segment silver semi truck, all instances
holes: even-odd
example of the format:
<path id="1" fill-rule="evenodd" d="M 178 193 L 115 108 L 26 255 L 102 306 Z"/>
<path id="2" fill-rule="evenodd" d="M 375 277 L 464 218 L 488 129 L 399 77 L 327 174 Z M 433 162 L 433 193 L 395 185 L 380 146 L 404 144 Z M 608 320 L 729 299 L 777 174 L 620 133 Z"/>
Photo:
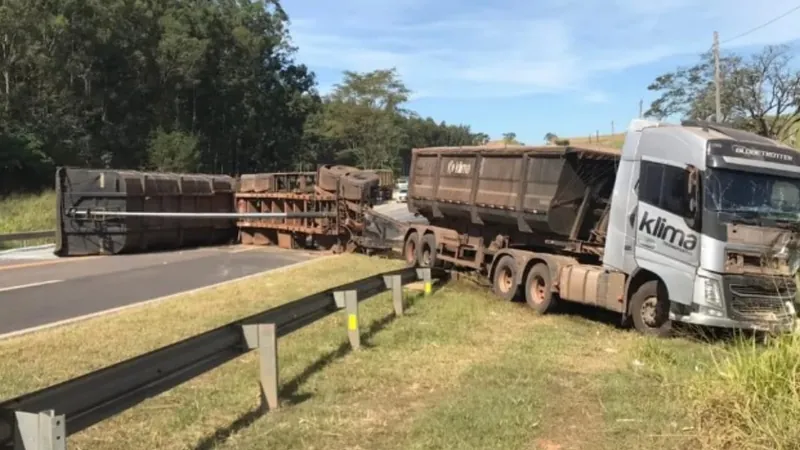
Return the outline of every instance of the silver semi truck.
<path id="1" fill-rule="evenodd" d="M 408 197 L 409 210 L 425 217 L 429 224 L 412 224 L 404 236 L 403 252 L 408 265 L 457 267 L 479 271 L 491 279 L 494 293 L 507 300 L 522 296 L 537 312 L 546 313 L 561 301 L 589 304 L 620 313 L 621 319 L 645 334 L 668 335 L 675 321 L 700 325 L 784 332 L 795 327 L 795 277 L 800 261 L 797 249 L 800 214 L 800 152 L 775 141 L 744 131 L 707 122 L 687 121 L 677 125 L 636 119 L 631 122 L 621 151 L 597 146 L 481 147 L 426 148 L 413 150 Z"/>

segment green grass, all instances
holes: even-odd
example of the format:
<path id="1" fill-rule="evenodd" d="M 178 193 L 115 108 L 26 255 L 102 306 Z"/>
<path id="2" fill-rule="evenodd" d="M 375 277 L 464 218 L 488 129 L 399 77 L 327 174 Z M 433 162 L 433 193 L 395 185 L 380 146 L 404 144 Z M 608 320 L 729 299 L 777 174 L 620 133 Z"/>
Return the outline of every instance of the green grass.
<path id="1" fill-rule="evenodd" d="M 324 448 L 401 449 L 715 449 L 798 448 L 800 338 L 787 338 L 762 347 L 744 341 L 704 343 L 684 337 L 657 341 L 594 319 L 595 314 L 538 316 L 523 304 L 502 302 L 468 281 L 451 282 L 427 298 L 413 296 L 406 316 L 393 317 L 390 298 L 384 295 L 360 304 L 363 349 L 349 352 L 343 314 L 337 314 L 279 340 L 282 409 L 262 415 L 258 413 L 258 365 L 254 352 L 70 438 L 70 445 L 83 449 L 150 448 L 320 449 Z M 19 394 L 152 349 L 256 311 L 357 278 L 399 266 L 397 262 L 347 254 L 313 263 L 311 267 L 297 268 L 79 324 L 0 342 L 0 398 Z M 313 272 L 313 283 L 290 283 L 286 280 L 306 279 Z"/>
<path id="2" fill-rule="evenodd" d="M 769 449 L 784 450 L 800 448 L 800 429 L 797 425 L 800 421 L 800 338 L 797 334 L 779 338 L 764 348 L 743 340 L 725 351 L 720 361 L 699 376 L 687 392 L 695 420 L 701 431 L 709 430 L 697 440 L 706 448 L 741 449 Z"/>
<path id="3" fill-rule="evenodd" d="M 54 191 L 46 191 L 39 194 L 21 194 L 0 198 L 0 234 L 30 231 L 53 230 L 56 225 L 56 196 Z M 50 239 L 27 240 L 26 245 L 36 245 L 53 241 Z M 15 241 L 13 242 L 0 243 L 0 249 L 18 246 L 23 242 Z"/>

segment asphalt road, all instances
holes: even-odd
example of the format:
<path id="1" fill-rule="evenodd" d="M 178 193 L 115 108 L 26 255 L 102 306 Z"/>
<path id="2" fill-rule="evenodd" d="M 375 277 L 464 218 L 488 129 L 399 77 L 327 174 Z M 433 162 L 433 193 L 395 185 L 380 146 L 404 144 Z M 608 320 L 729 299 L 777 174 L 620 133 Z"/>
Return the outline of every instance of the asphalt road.
<path id="1" fill-rule="evenodd" d="M 204 248 L 165 252 L 124 255 L 57 258 L 51 245 L 34 248 L 0 252 L 0 335 L 100 312 L 198 288 L 285 266 L 312 258 L 312 253 L 284 250 L 273 247 L 245 247 L 239 246 Z M 425 222 L 424 218 L 416 217 L 408 211 L 407 203 L 386 203 L 375 208 L 379 212 L 402 222 Z"/>
<path id="2" fill-rule="evenodd" d="M 427 223 L 426 219 L 423 216 L 417 217 L 408 210 L 408 203 L 385 203 L 375 207 L 375 211 L 388 216 L 394 219 L 402 222 L 419 223 Z"/>
<path id="3" fill-rule="evenodd" d="M 222 282 L 304 261 L 314 257 L 310 253 L 284 250 L 272 247 L 253 247 L 229 246 L 158 253 L 51 259 L 35 258 L 33 254 L 21 259 L 0 259 L 0 335 L 119 307 Z"/>

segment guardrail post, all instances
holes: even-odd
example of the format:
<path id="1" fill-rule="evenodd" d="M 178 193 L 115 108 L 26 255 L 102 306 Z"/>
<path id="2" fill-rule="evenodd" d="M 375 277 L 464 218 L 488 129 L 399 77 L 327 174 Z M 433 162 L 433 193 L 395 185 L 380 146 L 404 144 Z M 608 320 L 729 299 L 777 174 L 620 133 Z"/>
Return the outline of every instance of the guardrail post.
<path id="1" fill-rule="evenodd" d="M 400 275 L 388 275 L 383 277 L 387 288 L 391 288 L 392 292 L 394 311 L 397 316 L 403 316 L 405 306 L 404 304 L 402 278 Z"/>
<path id="2" fill-rule="evenodd" d="M 340 308 L 344 307 L 347 315 L 347 328 L 349 341 L 353 350 L 358 350 L 360 347 L 360 336 L 358 316 L 358 298 L 356 290 L 349 290 L 345 291 L 335 291 L 334 296 L 337 306 Z"/>
<path id="3" fill-rule="evenodd" d="M 417 276 L 423 280 L 424 291 L 424 295 L 430 295 L 432 292 L 432 274 L 430 268 L 417 268 Z"/>
<path id="4" fill-rule="evenodd" d="M 37 413 L 18 411 L 15 412 L 16 422 L 16 427 L 14 441 L 14 450 L 66 450 L 66 440 L 65 415 L 55 415 L 54 410 L 48 410 Z"/>
<path id="5" fill-rule="evenodd" d="M 279 408 L 278 390 L 278 355 L 276 325 L 271 323 L 264 324 L 248 324 L 243 326 L 243 330 L 247 346 L 251 349 L 258 349 L 259 357 L 259 381 L 262 401 L 265 402 L 269 410 L 274 410 Z"/>
<path id="6" fill-rule="evenodd" d="M 279 408 L 278 389 L 278 372 L 277 339 L 276 328 L 275 324 L 258 324 L 259 346 L 259 351 L 260 381 L 262 393 L 266 399 L 268 408 L 272 410 Z"/>

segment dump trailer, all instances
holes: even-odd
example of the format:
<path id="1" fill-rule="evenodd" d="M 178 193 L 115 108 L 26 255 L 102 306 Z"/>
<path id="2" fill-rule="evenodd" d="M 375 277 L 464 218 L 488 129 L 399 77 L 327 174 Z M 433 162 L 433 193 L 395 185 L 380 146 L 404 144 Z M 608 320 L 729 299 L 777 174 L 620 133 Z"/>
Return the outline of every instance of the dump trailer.
<path id="1" fill-rule="evenodd" d="M 692 121 L 670 124 L 637 119 L 630 123 L 622 150 L 589 145 L 495 148 L 485 146 L 413 149 L 408 198 L 408 210 L 426 217 L 428 225 L 411 224 L 404 235 L 403 254 L 408 265 L 473 269 L 488 277 L 496 295 L 507 300 L 520 296 L 536 311 L 546 314 L 563 301 L 592 305 L 619 313 L 622 323 L 631 323 L 642 333 L 662 336 L 670 334 L 675 322 L 718 327 L 783 332 L 795 328 L 795 276 L 800 260 L 797 249 L 800 214 L 800 153 L 776 141 L 714 123 Z"/>

